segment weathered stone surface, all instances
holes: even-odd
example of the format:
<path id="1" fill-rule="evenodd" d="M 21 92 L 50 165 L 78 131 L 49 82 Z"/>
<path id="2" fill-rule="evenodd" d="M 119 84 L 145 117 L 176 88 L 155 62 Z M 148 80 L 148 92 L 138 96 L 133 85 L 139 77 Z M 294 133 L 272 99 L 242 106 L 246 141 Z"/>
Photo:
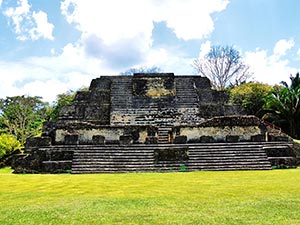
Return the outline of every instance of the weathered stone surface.
<path id="1" fill-rule="evenodd" d="M 119 145 L 120 143 L 120 141 L 118 140 L 107 140 L 106 139 L 105 144 L 110 145 Z"/>
<path id="2" fill-rule="evenodd" d="M 57 161 L 61 160 L 65 161 L 68 160 L 72 160 L 73 158 L 73 151 L 65 150 L 50 150 L 46 151 L 46 157 L 47 161 Z"/>
<path id="3" fill-rule="evenodd" d="M 214 142 L 214 138 L 211 136 L 201 136 L 200 138 L 200 142 L 203 143 L 210 143 Z"/>
<path id="4" fill-rule="evenodd" d="M 158 138 L 153 136 L 150 136 L 146 137 L 145 145 L 146 144 L 158 144 Z"/>
<path id="5" fill-rule="evenodd" d="M 183 144 L 187 143 L 187 136 L 182 135 L 178 135 L 177 137 L 176 135 L 173 141 L 174 144 Z"/>
<path id="6" fill-rule="evenodd" d="M 156 162 L 163 161 L 177 161 L 181 162 L 186 161 L 189 159 L 188 153 L 188 149 L 186 148 L 183 148 L 179 149 L 167 149 L 155 150 L 154 152 L 155 160 Z"/>
<path id="7" fill-rule="evenodd" d="M 99 78 L 93 79 L 92 81 L 89 89 L 92 91 L 95 90 L 109 90 L 111 86 L 112 81 L 111 81 L 110 77 L 101 77 Z"/>
<path id="8" fill-rule="evenodd" d="M 78 145 L 79 143 L 78 135 L 66 135 L 64 138 L 64 144 L 67 145 Z"/>
<path id="9" fill-rule="evenodd" d="M 123 145 L 133 144 L 133 139 L 131 135 L 123 135 L 121 136 L 120 137 L 120 144 Z"/>
<path id="10" fill-rule="evenodd" d="M 163 97 L 174 96 L 175 95 L 174 80 L 174 74 L 172 73 L 167 73 L 163 74 L 159 73 L 161 74 L 135 74 L 133 78 L 133 94 L 139 96 L 146 96 L 152 98 L 159 98 Z"/>
<path id="11" fill-rule="evenodd" d="M 93 135 L 92 138 L 92 143 L 95 145 L 103 145 L 105 142 L 105 137 L 101 135 Z"/>
<path id="12" fill-rule="evenodd" d="M 287 136 L 286 135 L 282 136 L 278 136 L 268 135 L 268 139 L 269 141 L 273 141 L 277 142 L 275 141 L 282 142 L 280 141 L 286 142 L 290 141 L 290 138 Z"/>
<path id="13" fill-rule="evenodd" d="M 254 142 L 262 142 L 266 141 L 266 136 L 263 134 L 257 134 L 259 135 L 255 135 L 251 136 L 251 141 Z"/>
<path id="14" fill-rule="evenodd" d="M 240 138 L 238 135 L 227 135 L 226 138 L 226 142 L 239 142 Z"/>
<path id="15" fill-rule="evenodd" d="M 79 91 L 76 93 L 75 100 L 76 102 L 80 102 L 85 101 L 83 102 L 88 102 L 91 96 L 91 91 Z"/>
<path id="16" fill-rule="evenodd" d="M 209 119 L 200 124 L 200 126 L 205 127 L 213 127 L 238 126 L 259 126 L 261 125 L 261 121 L 255 116 L 223 116 L 221 117 L 215 117 L 211 119 Z"/>
<path id="17" fill-rule="evenodd" d="M 46 161 L 42 163 L 44 173 L 70 173 L 72 168 L 72 161 L 70 160 L 68 161 Z"/>
<path id="18" fill-rule="evenodd" d="M 28 138 L 26 141 L 25 147 L 28 148 L 37 147 L 50 146 L 51 144 L 51 138 L 49 137 L 30 137 L 32 138 Z"/>

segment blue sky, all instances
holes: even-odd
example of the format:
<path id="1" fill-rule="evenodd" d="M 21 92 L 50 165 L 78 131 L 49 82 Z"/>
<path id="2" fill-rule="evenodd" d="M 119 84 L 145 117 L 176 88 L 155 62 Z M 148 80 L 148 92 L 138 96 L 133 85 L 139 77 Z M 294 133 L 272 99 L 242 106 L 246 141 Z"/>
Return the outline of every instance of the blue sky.
<path id="1" fill-rule="evenodd" d="M 0 0 L 0 98 L 17 95 L 36 95 L 41 96 L 47 101 L 53 101 L 57 94 L 89 85 L 91 79 L 104 75 L 115 75 L 132 67 L 149 66 L 157 66 L 166 72 L 173 72 L 177 75 L 197 73 L 191 65 L 196 58 L 204 56 L 212 45 L 232 45 L 241 52 L 244 62 L 249 65 L 253 74 L 253 80 L 271 84 L 276 84 L 283 80 L 288 81 L 290 74 L 294 74 L 299 71 L 300 59 L 300 27 L 297 19 L 300 8 L 300 1 L 296 0 L 142 0 L 42 0 Z"/>

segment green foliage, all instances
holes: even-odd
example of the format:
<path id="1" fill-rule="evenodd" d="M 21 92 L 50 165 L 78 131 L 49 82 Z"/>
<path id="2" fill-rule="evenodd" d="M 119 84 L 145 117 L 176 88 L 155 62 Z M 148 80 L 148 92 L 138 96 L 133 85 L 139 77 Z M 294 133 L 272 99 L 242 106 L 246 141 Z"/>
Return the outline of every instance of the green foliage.
<path id="1" fill-rule="evenodd" d="M 61 110 L 64 106 L 69 105 L 73 103 L 75 98 L 78 91 L 88 91 L 88 88 L 84 87 L 83 87 L 76 91 L 70 90 L 64 93 L 57 95 L 56 100 L 53 105 L 49 110 L 47 113 L 49 122 L 50 121 L 57 121 L 59 114 Z"/>
<path id="2" fill-rule="evenodd" d="M 20 143 L 14 136 L 7 134 L 1 134 L 0 137 L 0 158 L 1 158 L 7 154 L 9 154 L 16 150 L 21 148 L 21 144 Z"/>
<path id="3" fill-rule="evenodd" d="M 56 100 L 53 105 L 50 112 L 48 112 L 49 116 L 49 121 L 55 121 L 58 119 L 60 111 L 61 110 L 63 106 L 71 104 L 74 100 L 76 95 L 76 92 L 70 90 L 65 93 L 64 93 L 57 95 Z"/>
<path id="4" fill-rule="evenodd" d="M 19 96 L 12 97 L 8 97 L 4 99 L 0 99 L 0 108 L 1 112 L 0 119 L 0 132 L 10 134 L 14 136 L 23 146 L 27 137 L 36 136 L 41 134 L 42 125 L 46 118 L 46 114 L 48 106 L 48 104 L 42 101 L 41 97 Z"/>
<path id="5" fill-rule="evenodd" d="M 276 88 L 267 98 L 265 108 L 271 112 L 276 120 L 275 123 L 277 122 L 279 126 L 286 121 L 288 125 L 288 134 L 295 138 L 300 138 L 300 84 L 299 73 L 297 73 L 295 77 L 291 76 L 291 84 L 289 87 L 286 82 L 281 82 L 284 86 L 280 88 Z"/>
<path id="6" fill-rule="evenodd" d="M 265 104 L 265 99 L 268 94 L 273 90 L 272 86 L 265 84 L 257 82 L 250 82 L 248 83 L 244 83 L 238 86 L 236 86 L 230 89 L 230 98 L 231 102 L 235 104 L 242 105 L 246 112 L 251 115 L 262 116 L 262 111 L 263 107 Z"/>
<path id="7" fill-rule="evenodd" d="M 0 209 L 0 224 L 50 224 L 54 225 L 77 224 L 166 224 L 221 224 L 225 225 L 252 224 L 268 225 L 273 224 L 300 224 L 300 215 L 299 211 L 300 199 L 300 170 L 248 171 L 207 172 L 157 173 L 100 174 L 72 175 L 42 175 L 38 174 L 22 175 L 9 174 L 7 170 L 0 170 L 1 189 L 0 200 L 4 205 Z"/>

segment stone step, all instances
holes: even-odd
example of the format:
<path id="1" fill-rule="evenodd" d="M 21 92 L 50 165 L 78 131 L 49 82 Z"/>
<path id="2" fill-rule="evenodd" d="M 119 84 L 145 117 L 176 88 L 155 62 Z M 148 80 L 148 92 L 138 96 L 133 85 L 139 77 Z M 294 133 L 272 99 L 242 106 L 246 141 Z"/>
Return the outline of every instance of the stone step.
<path id="1" fill-rule="evenodd" d="M 125 169 L 119 168 L 116 169 L 112 168 L 104 168 L 100 169 L 96 168 L 91 168 L 87 169 L 82 169 L 80 170 L 76 169 L 72 170 L 72 174 L 91 174 L 108 173 L 119 173 L 136 172 L 153 172 L 154 170 L 154 168 L 145 168 L 141 169 L 131 168 L 123 168 Z"/>
<path id="2" fill-rule="evenodd" d="M 198 150 L 203 149 L 209 149 L 220 150 L 220 148 L 224 149 L 225 148 L 233 148 L 238 147 L 236 148 L 242 147 L 243 149 L 250 148 L 264 148 L 270 145 L 270 143 L 260 142 L 239 142 L 237 143 L 199 143 L 179 144 L 175 144 L 177 145 L 171 144 L 162 146 L 150 144 L 149 145 L 143 144 L 121 145 L 67 145 L 69 146 L 63 145 L 59 145 L 48 147 L 44 147 L 46 148 L 41 147 L 40 150 L 45 150 L 45 151 L 50 149 L 53 150 L 69 150 L 71 149 L 75 151 L 82 150 L 90 150 L 92 151 L 102 149 L 128 150 L 138 150 L 136 149 L 143 151 L 147 149 L 149 150 L 158 149 L 170 149 L 168 148 L 176 149 L 187 148 L 191 150 L 196 149 Z"/>
<path id="3" fill-rule="evenodd" d="M 113 167 L 117 167 L 115 168 L 122 167 L 146 167 L 153 166 L 153 159 L 152 161 L 146 162 L 135 162 L 125 161 L 127 162 L 121 161 L 87 161 L 73 162 L 73 168 L 81 168 L 83 167 L 87 168 L 92 167 L 106 167 L 104 168 Z"/>
<path id="4" fill-rule="evenodd" d="M 181 166 L 185 165 L 185 171 L 204 170 L 228 170 L 271 169 L 270 163 L 267 159 L 263 147 L 268 146 L 273 146 L 263 143 L 207 143 L 205 144 L 173 145 L 167 144 L 154 145 L 112 146 L 73 146 L 75 151 L 72 168 L 72 173 L 78 173 L 126 172 L 149 171 L 182 171 Z M 160 150 L 175 149 L 189 149 L 189 160 L 181 162 L 163 161 L 154 162 L 154 151 Z M 72 146 L 66 146 L 70 149 Z M 56 148 L 60 150 L 65 148 Z"/>

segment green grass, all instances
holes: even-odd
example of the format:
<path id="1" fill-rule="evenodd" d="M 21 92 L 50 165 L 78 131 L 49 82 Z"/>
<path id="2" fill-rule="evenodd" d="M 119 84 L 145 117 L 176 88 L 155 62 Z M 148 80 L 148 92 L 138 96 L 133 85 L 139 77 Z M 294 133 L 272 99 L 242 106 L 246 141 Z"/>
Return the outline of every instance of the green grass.
<path id="1" fill-rule="evenodd" d="M 11 174 L 11 170 L 3 168 L 0 172 L 0 224 L 60 224 L 164 224 L 252 224 L 280 224 L 285 225 L 300 224 L 300 169 L 286 170 L 258 171 L 216 172 L 163 173 L 100 174 L 96 175 L 72 175 L 68 174 L 62 175 L 19 175 Z"/>

